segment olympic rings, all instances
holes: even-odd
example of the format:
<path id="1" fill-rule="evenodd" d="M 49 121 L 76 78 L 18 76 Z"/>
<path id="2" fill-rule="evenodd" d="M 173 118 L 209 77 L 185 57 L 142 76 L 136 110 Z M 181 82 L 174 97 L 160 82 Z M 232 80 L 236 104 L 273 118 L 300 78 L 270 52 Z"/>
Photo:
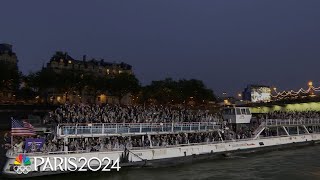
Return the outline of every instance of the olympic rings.
<path id="1" fill-rule="evenodd" d="M 31 167 L 29 166 L 14 166 L 13 169 L 17 174 L 27 174 L 31 171 L 32 171 Z"/>

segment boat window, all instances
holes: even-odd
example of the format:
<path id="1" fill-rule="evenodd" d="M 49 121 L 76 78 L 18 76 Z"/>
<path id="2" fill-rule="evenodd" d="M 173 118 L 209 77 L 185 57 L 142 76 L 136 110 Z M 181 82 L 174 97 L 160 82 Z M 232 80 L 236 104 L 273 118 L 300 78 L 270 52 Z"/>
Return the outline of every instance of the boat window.
<path id="1" fill-rule="evenodd" d="M 246 113 L 247 115 L 251 115 L 249 108 L 246 108 Z"/>
<path id="2" fill-rule="evenodd" d="M 224 109 L 224 114 L 229 115 L 235 115 L 235 110 L 233 109 Z"/>
<path id="3" fill-rule="evenodd" d="M 246 113 L 245 109 L 241 109 L 241 114 L 243 115 L 247 114 Z"/>
<path id="4" fill-rule="evenodd" d="M 241 114 L 240 109 L 238 107 L 236 110 L 236 114 L 239 115 Z"/>

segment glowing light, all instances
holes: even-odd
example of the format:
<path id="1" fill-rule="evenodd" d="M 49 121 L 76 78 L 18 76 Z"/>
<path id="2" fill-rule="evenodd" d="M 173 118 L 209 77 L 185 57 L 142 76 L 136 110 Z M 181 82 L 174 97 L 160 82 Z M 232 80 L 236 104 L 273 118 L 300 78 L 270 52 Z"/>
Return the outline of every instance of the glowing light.
<path id="1" fill-rule="evenodd" d="M 301 88 L 297 91 L 296 92 L 293 90 L 280 92 L 276 92 L 276 95 L 272 95 L 273 98 L 282 99 L 289 97 L 293 98 L 293 97 L 297 98 L 298 96 L 305 97 L 310 93 L 313 93 L 311 94 L 312 98 L 314 96 L 314 92 L 320 92 L 320 87 L 315 87 L 314 88 L 313 83 L 314 82 L 310 81 L 308 83 L 308 88 L 309 89 L 305 90 L 302 88 Z"/>
<path id="2" fill-rule="evenodd" d="M 230 104 L 227 98 L 226 100 L 225 98 L 224 103 L 226 105 Z"/>

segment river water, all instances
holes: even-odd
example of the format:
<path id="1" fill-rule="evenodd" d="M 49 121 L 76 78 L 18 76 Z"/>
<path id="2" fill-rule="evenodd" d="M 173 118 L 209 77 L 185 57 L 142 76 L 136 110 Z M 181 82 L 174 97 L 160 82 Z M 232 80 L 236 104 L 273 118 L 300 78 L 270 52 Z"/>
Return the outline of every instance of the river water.
<path id="1" fill-rule="evenodd" d="M 231 179 L 238 180 L 284 180 L 288 179 L 293 180 L 313 180 L 320 179 L 320 145 L 315 146 L 307 146 L 302 148 L 273 151 L 265 153 L 250 154 L 245 156 L 230 157 L 223 159 L 203 161 L 199 162 L 160 168 L 122 168 L 119 172 L 79 173 L 42 177 L 32 178 L 32 180 L 40 180 L 44 179 L 49 180 L 68 180 L 72 179 L 77 180 L 142 180 L 186 180 L 190 179 L 227 180 Z"/>

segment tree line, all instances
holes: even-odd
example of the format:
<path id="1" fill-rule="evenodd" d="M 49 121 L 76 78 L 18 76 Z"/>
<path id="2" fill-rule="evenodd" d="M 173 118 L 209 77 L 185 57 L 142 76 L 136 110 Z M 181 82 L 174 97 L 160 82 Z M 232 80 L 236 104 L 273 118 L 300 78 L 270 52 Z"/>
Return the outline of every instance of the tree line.
<path id="1" fill-rule="evenodd" d="M 55 72 L 54 70 L 47 68 L 43 68 L 39 71 L 30 73 L 27 75 L 23 75 L 19 72 L 17 67 L 12 67 L 0 61 L 0 90 L 3 91 L 5 90 L 14 92 L 19 99 L 27 100 L 31 100 L 37 97 L 44 98 L 48 104 L 49 92 L 64 93 L 67 95 L 73 93 L 83 96 L 87 95 L 91 95 L 95 97 L 102 93 L 118 97 L 120 99 L 130 93 L 137 103 L 144 103 L 153 102 L 161 104 L 172 103 L 185 103 L 191 101 L 198 103 L 205 103 L 216 100 L 215 96 L 212 90 L 206 87 L 202 81 L 194 79 L 186 80 L 187 79 L 175 80 L 169 78 L 157 81 L 153 81 L 148 85 L 142 86 L 138 79 L 132 74 L 123 73 L 110 77 L 95 76 L 95 74 L 77 70 L 61 70 L 61 72 Z"/>

